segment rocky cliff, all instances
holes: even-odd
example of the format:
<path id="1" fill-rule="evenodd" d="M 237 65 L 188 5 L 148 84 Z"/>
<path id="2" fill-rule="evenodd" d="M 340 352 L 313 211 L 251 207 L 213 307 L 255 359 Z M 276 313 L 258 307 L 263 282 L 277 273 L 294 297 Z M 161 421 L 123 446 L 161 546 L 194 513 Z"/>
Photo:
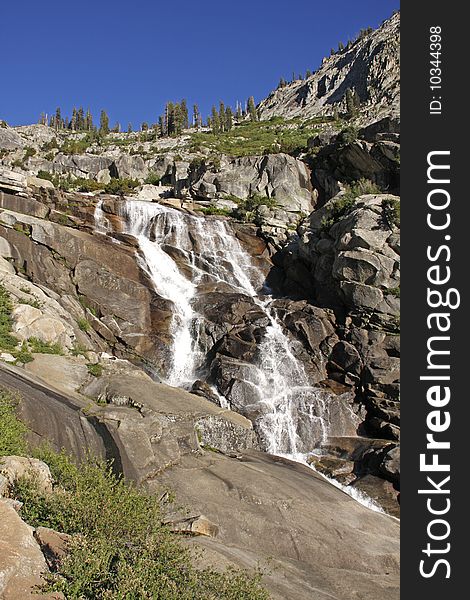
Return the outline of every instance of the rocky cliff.
<path id="1" fill-rule="evenodd" d="M 357 40 L 324 59 L 320 68 L 308 78 L 292 82 L 274 91 L 260 103 L 258 108 L 261 119 L 268 119 L 278 116 L 289 118 L 300 117 L 304 118 L 325 115 L 333 115 L 335 110 L 346 112 L 346 91 L 350 90 L 358 95 L 362 119 L 370 122 L 388 116 L 398 116 L 400 95 L 399 44 L 400 14 L 397 12 L 378 29 L 358 38 Z"/>

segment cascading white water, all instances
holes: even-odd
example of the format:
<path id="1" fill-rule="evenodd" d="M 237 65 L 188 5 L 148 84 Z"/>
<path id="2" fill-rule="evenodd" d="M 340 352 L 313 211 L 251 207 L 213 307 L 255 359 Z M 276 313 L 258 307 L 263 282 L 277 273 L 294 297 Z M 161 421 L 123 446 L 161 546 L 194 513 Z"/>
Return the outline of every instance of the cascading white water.
<path id="1" fill-rule="evenodd" d="M 299 422 L 303 420 L 310 430 L 314 430 L 318 444 L 325 440 L 328 432 L 325 416 L 327 411 L 319 390 L 310 385 L 302 363 L 295 358 L 290 342 L 270 305 L 272 298 L 262 293 L 264 277 L 260 269 L 255 266 L 250 256 L 243 248 L 226 222 L 218 219 L 204 219 L 153 203 L 129 200 L 122 205 L 122 215 L 126 218 L 127 232 L 137 238 L 141 252 L 140 261 L 152 280 L 157 294 L 173 302 L 173 360 L 166 380 L 170 385 L 183 386 L 193 381 L 195 368 L 204 357 L 198 346 L 199 328 L 202 317 L 191 307 L 197 292 L 197 286 L 207 280 L 228 284 L 241 293 L 251 297 L 268 318 L 265 336 L 258 349 L 258 361 L 246 371 L 246 383 L 253 391 L 253 395 L 266 409 L 257 424 L 269 453 L 281 455 L 307 465 L 307 455 L 300 450 Z M 364 494 L 348 486 L 344 486 L 332 479 L 325 478 L 371 510 L 384 512 Z M 96 229 L 104 234 L 112 229 L 99 202 L 95 211 Z M 225 398 L 216 391 L 222 406 L 229 407 Z M 184 260 L 179 261 L 176 252 L 182 253 Z"/>
<path id="2" fill-rule="evenodd" d="M 196 316 L 191 305 L 196 289 L 195 284 L 181 273 L 176 262 L 163 248 L 168 243 L 183 251 L 187 248 L 190 243 L 182 214 L 177 211 L 172 211 L 160 205 L 147 202 L 129 201 L 123 205 L 123 211 L 126 218 L 127 232 L 137 238 L 142 255 L 142 266 L 146 269 L 154 284 L 156 290 L 162 297 L 171 301 L 174 307 L 172 329 L 173 344 L 172 353 L 172 363 L 169 369 L 166 380 L 169 385 L 180 386 L 192 382 L 194 369 L 198 354 L 197 344 L 193 334 L 194 321 Z M 191 249 L 187 256 L 192 263 L 195 255 Z"/>
<path id="3" fill-rule="evenodd" d="M 111 230 L 109 221 L 105 214 L 103 210 L 102 211 L 103 200 L 99 200 L 95 208 L 94 216 L 95 226 L 95 230 L 99 233 L 106 233 Z"/>
<path id="4" fill-rule="evenodd" d="M 121 207 L 127 224 L 127 232 L 138 239 L 143 265 L 152 279 L 158 294 L 174 303 L 174 313 L 172 329 L 173 345 L 172 352 L 173 362 L 167 375 L 167 382 L 172 385 L 183 386 L 193 382 L 195 368 L 202 357 L 198 345 L 198 332 L 202 317 L 195 312 L 192 306 L 199 284 L 208 281 L 227 283 L 237 291 L 252 298 L 269 319 L 265 336 L 258 349 L 259 360 L 246 371 L 246 384 L 250 386 L 256 399 L 264 408 L 258 427 L 268 451 L 275 454 L 286 454 L 292 457 L 300 457 L 298 429 L 299 416 L 305 418 L 315 430 L 320 443 L 326 434 L 321 400 L 316 389 L 310 386 L 303 366 L 294 356 L 289 341 L 270 306 L 271 297 L 258 295 L 264 280 L 263 274 L 243 248 L 226 222 L 219 219 L 206 219 L 186 214 L 171 208 L 148 202 L 128 201 Z M 183 255 L 179 261 L 175 249 Z"/>

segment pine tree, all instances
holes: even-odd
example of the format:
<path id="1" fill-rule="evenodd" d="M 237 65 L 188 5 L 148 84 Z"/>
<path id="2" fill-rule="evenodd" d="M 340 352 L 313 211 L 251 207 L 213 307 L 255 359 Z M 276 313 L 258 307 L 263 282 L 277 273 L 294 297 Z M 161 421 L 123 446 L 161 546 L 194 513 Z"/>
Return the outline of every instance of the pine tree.
<path id="1" fill-rule="evenodd" d="M 310 69 L 307 69 L 305 77 L 306 79 L 312 76 L 312 73 Z"/>
<path id="2" fill-rule="evenodd" d="M 72 111 L 72 115 L 70 121 L 69 126 L 72 131 L 75 131 L 77 128 L 77 111 L 75 107 L 74 107 Z"/>
<path id="3" fill-rule="evenodd" d="M 344 50 L 344 45 L 342 41 L 340 41 L 338 45 L 338 51 L 340 52 Z"/>
<path id="4" fill-rule="evenodd" d="M 237 101 L 236 111 L 236 115 L 235 115 L 237 123 L 238 122 L 240 122 L 242 118 L 242 110 L 241 103 Z"/>
<path id="5" fill-rule="evenodd" d="M 109 133 L 109 118 L 105 110 L 101 110 L 100 117 L 100 130 L 99 128 L 100 133 L 104 134 L 105 135 Z"/>
<path id="6" fill-rule="evenodd" d="M 224 102 L 220 101 L 219 106 L 219 114 L 220 128 L 222 132 L 226 131 L 226 115 Z"/>
<path id="7" fill-rule="evenodd" d="M 355 116 L 357 112 L 357 108 L 354 101 L 354 96 L 352 90 L 348 88 L 345 95 L 346 97 L 346 106 L 348 117 L 351 118 Z"/>
<path id="8" fill-rule="evenodd" d="M 85 130 L 85 116 L 83 107 L 78 108 L 77 117 L 77 125 L 79 130 Z"/>
<path id="9" fill-rule="evenodd" d="M 218 112 L 215 106 L 212 107 L 211 116 L 211 121 L 212 131 L 215 135 L 219 133 L 221 128 L 220 125 L 220 117 Z"/>
<path id="10" fill-rule="evenodd" d="M 187 104 L 186 99 L 182 99 L 180 104 L 181 122 L 181 128 L 184 129 L 188 129 L 189 127 L 189 118 Z"/>
<path id="11" fill-rule="evenodd" d="M 38 122 L 38 123 L 42 125 L 46 125 L 47 123 L 47 117 L 45 113 L 43 111 L 40 115 Z"/>
<path id="12" fill-rule="evenodd" d="M 55 118 L 54 121 L 54 125 L 56 129 L 61 129 L 63 124 L 61 114 L 61 110 L 59 106 L 56 110 Z"/>
<path id="13" fill-rule="evenodd" d="M 227 107 L 225 111 L 225 125 L 226 131 L 230 131 L 232 129 L 233 125 L 233 113 L 231 108 Z"/>
<path id="14" fill-rule="evenodd" d="M 129 121 L 127 128 L 127 133 L 132 133 L 133 129 L 132 130 L 132 125 Z"/>
<path id="15" fill-rule="evenodd" d="M 249 113 L 251 121 L 257 121 L 258 117 L 253 95 L 248 100 L 247 108 L 247 112 Z"/>
<path id="16" fill-rule="evenodd" d="M 93 129 L 93 118 L 90 109 L 88 108 L 86 113 L 85 120 L 85 129 L 88 131 L 92 131 Z"/>
<path id="17" fill-rule="evenodd" d="M 193 107 L 193 127 L 194 127 L 198 130 L 199 130 L 200 116 L 199 108 L 197 104 L 194 104 Z"/>

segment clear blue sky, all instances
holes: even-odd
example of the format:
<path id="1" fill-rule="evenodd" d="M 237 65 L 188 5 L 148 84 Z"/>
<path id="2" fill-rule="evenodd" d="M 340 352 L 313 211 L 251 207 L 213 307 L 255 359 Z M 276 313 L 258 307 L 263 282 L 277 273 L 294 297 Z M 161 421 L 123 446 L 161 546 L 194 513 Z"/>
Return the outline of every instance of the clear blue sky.
<path id="1" fill-rule="evenodd" d="M 12 125 L 35 123 L 41 111 L 51 113 L 60 105 L 64 114 L 70 114 L 73 105 L 89 107 L 96 119 L 101 108 L 107 109 L 112 124 L 118 120 L 124 128 L 130 121 L 136 129 L 142 121 L 155 122 L 167 101 L 187 98 L 189 109 L 197 101 L 205 117 L 209 113 L 211 105 L 222 100 L 231 105 L 252 95 L 259 102 L 276 86 L 281 76 L 290 79 L 292 74 L 316 69 L 332 47 L 355 36 L 362 27 L 376 27 L 399 7 L 399 0 L 239 0 L 228 3 L 224 0 L 83 0 L 76 2 L 52 0 L 4 0 L 1 7 L 0 100 L 0 117 Z"/>

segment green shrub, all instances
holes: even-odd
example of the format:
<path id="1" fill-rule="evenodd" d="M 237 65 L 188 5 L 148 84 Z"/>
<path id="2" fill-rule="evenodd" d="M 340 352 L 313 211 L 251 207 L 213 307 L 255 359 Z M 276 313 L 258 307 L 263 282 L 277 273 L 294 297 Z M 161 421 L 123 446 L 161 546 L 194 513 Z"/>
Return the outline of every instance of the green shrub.
<path id="1" fill-rule="evenodd" d="M 40 302 L 36 299 L 33 300 L 29 299 L 20 299 L 19 298 L 18 303 L 21 304 L 29 305 L 37 309 L 40 309 L 42 306 L 41 302 Z"/>
<path id="2" fill-rule="evenodd" d="M 0 349 L 5 350 L 13 350 L 18 345 L 18 340 L 11 334 L 13 322 L 11 316 L 13 308 L 13 305 L 10 298 L 10 295 L 3 285 L 0 284 Z"/>
<path id="3" fill-rule="evenodd" d="M 78 191 L 83 192 L 91 192 L 104 189 L 105 185 L 92 179 L 80 178 L 75 181 L 75 186 Z"/>
<path id="4" fill-rule="evenodd" d="M 264 205 L 270 208 L 277 206 L 275 199 L 259 195 L 260 194 L 254 194 L 248 198 L 237 201 L 238 206 L 232 212 L 232 216 L 237 219 L 247 222 L 251 222 L 255 220 L 258 207 Z"/>
<path id="5" fill-rule="evenodd" d="M 95 377 L 99 377 L 102 376 L 103 370 L 103 368 L 101 364 L 97 363 L 88 363 L 87 366 L 88 372 Z"/>
<path id="6" fill-rule="evenodd" d="M 86 355 L 89 350 L 84 346 L 78 343 L 74 343 L 74 344 L 71 350 L 70 349 L 70 354 L 73 356 L 86 356 Z"/>
<path id="7" fill-rule="evenodd" d="M 384 217 L 388 225 L 390 226 L 400 227 L 400 200 L 395 198 L 385 198 L 382 202 L 382 208 Z"/>
<path id="8" fill-rule="evenodd" d="M 77 318 L 77 323 L 80 330 L 86 332 L 90 330 L 90 325 L 87 319 L 82 317 L 78 319 Z"/>
<path id="9" fill-rule="evenodd" d="M 46 575 L 47 591 L 62 592 L 70 600 L 108 598 L 113 600 L 156 598 L 163 600 L 268 600 L 269 596 L 260 583 L 261 575 L 232 570 L 220 573 L 210 569 L 196 569 L 192 563 L 192 555 L 162 523 L 161 506 L 156 498 L 146 494 L 113 473 L 109 465 L 90 457 L 77 467 L 63 452 L 59 454 L 46 447 L 35 452 L 35 456 L 48 463 L 56 484 L 53 494 L 43 494 L 34 480 L 23 478 L 16 483 L 15 497 L 22 502 L 21 515 L 32 527 L 45 526 L 73 535 L 67 554 L 59 563 L 57 573 Z"/>
<path id="10" fill-rule="evenodd" d="M 342 145 L 346 145 L 356 140 L 358 136 L 358 131 L 356 127 L 352 126 L 348 126 L 340 131 L 337 137 L 337 141 Z"/>
<path id="11" fill-rule="evenodd" d="M 20 168 L 24 168 L 25 166 L 24 161 L 20 159 L 16 159 L 12 162 L 12 166 L 15 167 Z"/>
<path id="12" fill-rule="evenodd" d="M 232 210 L 227 208 L 219 207 L 213 204 L 209 205 L 211 206 L 203 207 L 199 210 L 205 215 L 208 215 L 231 216 L 232 214 Z"/>
<path id="13" fill-rule="evenodd" d="M 12 353 L 16 360 L 16 363 L 26 364 L 32 362 L 34 358 L 29 350 L 26 342 L 23 342 L 19 350 L 13 350 Z"/>
<path id="14" fill-rule="evenodd" d="M 73 139 L 69 138 L 65 140 L 65 141 L 60 148 L 60 151 L 64 154 L 70 155 L 75 154 L 84 154 L 91 143 L 91 141 L 87 136 L 81 139 Z"/>
<path id="15" fill-rule="evenodd" d="M 156 172 L 150 171 L 144 183 L 147 184 L 158 186 L 161 178 Z"/>
<path id="16" fill-rule="evenodd" d="M 53 343 L 45 342 L 35 337 L 29 337 L 28 341 L 30 348 L 33 353 L 52 354 L 59 355 L 63 355 L 63 351 L 61 346 L 57 343 Z"/>
<path id="17" fill-rule="evenodd" d="M 36 149 L 32 147 L 26 147 L 25 152 L 23 159 L 25 161 L 36 154 Z"/>
<path id="18" fill-rule="evenodd" d="M 0 456 L 15 455 L 25 455 L 27 450 L 26 436 L 27 428 L 16 416 L 16 412 L 18 404 L 18 398 L 10 392 L 0 387 Z"/>
<path id="19" fill-rule="evenodd" d="M 135 187 L 139 186 L 139 181 L 135 179 L 125 178 L 121 179 L 117 178 L 113 178 L 109 183 L 104 186 L 104 189 L 107 193 L 116 195 L 123 194 L 127 194 L 132 193 Z"/>
<path id="20" fill-rule="evenodd" d="M 341 218 L 348 213 L 354 208 L 357 198 L 363 195 L 380 193 L 380 189 L 376 184 L 369 180 L 365 179 L 361 179 L 351 184 L 345 186 L 345 191 L 332 205 L 328 216 L 323 217 L 321 224 L 323 230 L 328 230 Z"/>
<path id="21" fill-rule="evenodd" d="M 52 173 L 42 170 L 39 170 L 37 176 L 39 178 L 53 182 L 54 176 Z"/>

